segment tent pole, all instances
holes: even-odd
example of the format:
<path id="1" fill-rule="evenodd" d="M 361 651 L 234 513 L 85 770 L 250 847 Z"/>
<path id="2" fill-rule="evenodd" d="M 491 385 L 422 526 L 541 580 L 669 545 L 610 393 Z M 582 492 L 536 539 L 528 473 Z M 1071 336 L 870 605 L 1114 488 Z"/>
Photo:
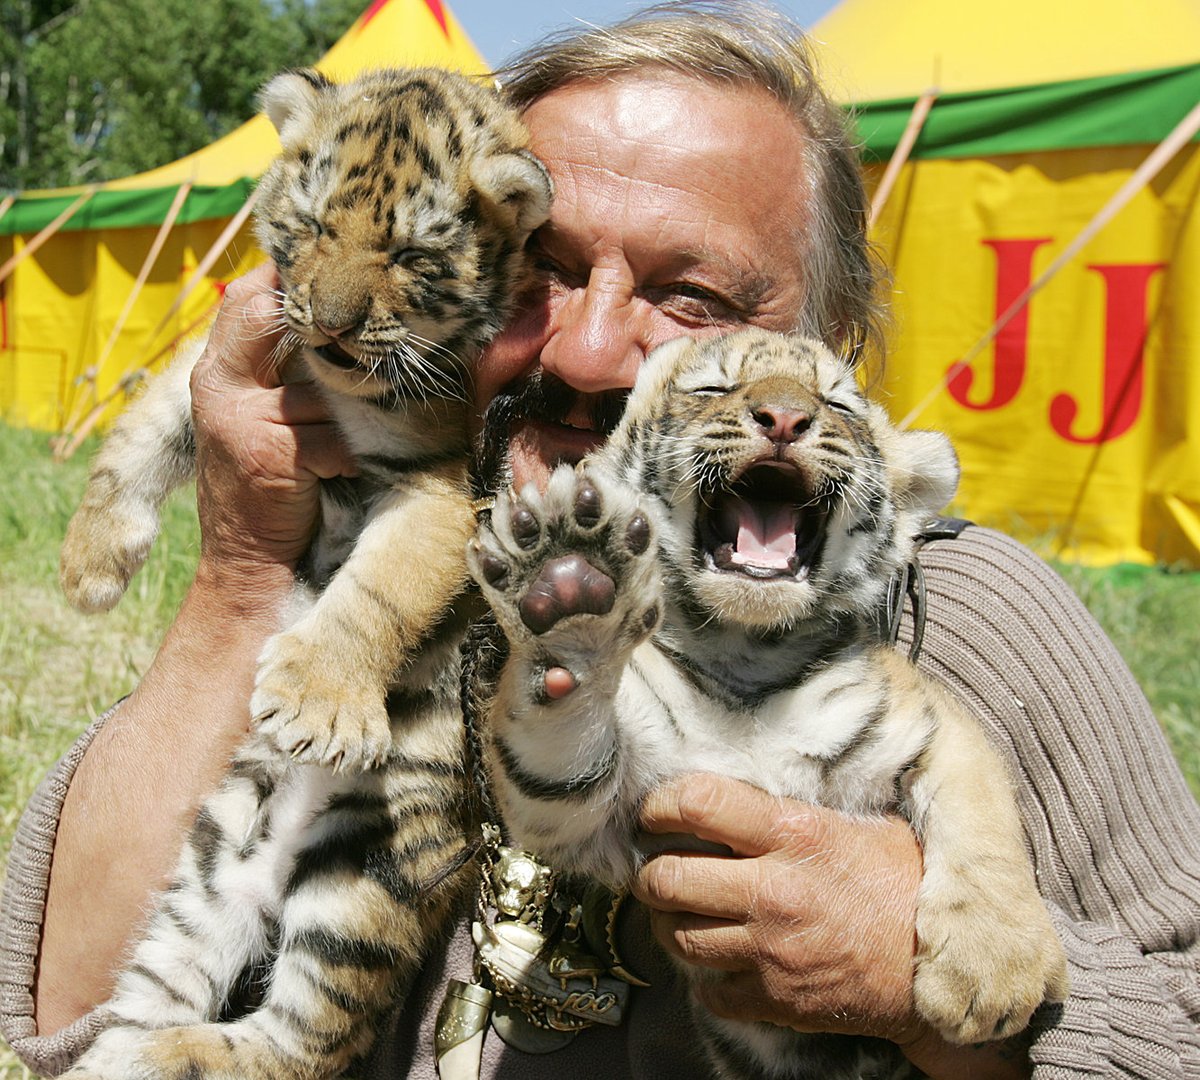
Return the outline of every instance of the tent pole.
<path id="1" fill-rule="evenodd" d="M 59 460 L 66 460 L 71 456 L 97 423 L 105 408 L 120 392 L 130 390 L 135 382 L 134 375 L 167 352 L 210 315 L 220 305 L 218 300 L 196 320 L 144 363 L 139 359 L 122 373 L 113 391 L 98 402 L 87 415 L 75 433 L 56 455 Z M 210 268 L 225 250 L 252 210 L 261 189 L 257 186 L 202 259 L 191 277 L 148 339 L 151 344 L 189 296 L 204 278 Z"/>
<path id="2" fill-rule="evenodd" d="M 17 195 L 10 193 L 1 200 L 0 201 L 0 218 L 1 220 L 11 207 L 15 201 Z"/>
<path id="3" fill-rule="evenodd" d="M 984 334 L 959 361 L 951 365 L 935 386 L 899 423 L 900 428 L 907 428 L 945 389 L 958 374 L 969 367 L 983 350 L 1046 284 L 1102 229 L 1112 220 L 1139 191 L 1149 183 L 1174 156 L 1200 129 L 1200 103 L 1197 103 L 1172 131 L 1147 157 L 1138 168 L 1037 279 L 1031 282 Z"/>
<path id="4" fill-rule="evenodd" d="M 81 195 L 65 210 L 42 230 L 23 248 L 7 260 L 0 268 L 0 282 L 6 280 L 20 263 L 33 254 L 63 226 L 95 193 L 97 189 L 93 187 Z"/>
<path id="5" fill-rule="evenodd" d="M 89 367 L 91 386 L 95 389 L 99 374 L 110 355 L 156 261 L 193 185 L 191 181 L 185 181 L 179 188 L 149 251 L 131 291 L 95 364 Z M 56 442 L 55 451 L 59 450 L 65 438 L 71 434 L 82 413 L 82 397 L 80 397 L 63 427 L 60 437 Z"/>
<path id="6" fill-rule="evenodd" d="M 893 153 L 872 199 L 868 219 L 868 228 L 873 226 L 887 201 L 901 169 L 906 162 L 934 103 L 941 92 L 935 87 L 925 90 L 915 103 L 904 131 Z"/>
<path id="7" fill-rule="evenodd" d="M 116 343 L 135 302 L 142 289 L 193 186 L 191 181 L 185 181 L 179 188 L 164 220 L 155 238 L 132 289 L 95 366 L 98 371 L 102 369 Z"/>
<path id="8" fill-rule="evenodd" d="M 139 373 L 144 374 L 144 367 L 129 369 L 106 396 L 95 404 L 67 442 L 65 431 L 55 449 L 55 460 L 60 462 L 69 459 L 92 431 L 108 405 L 121 393 L 131 393 L 138 380 Z M 215 313 L 221 302 L 217 301 L 146 361 L 148 366 L 173 349 L 176 345 Z"/>
<path id="9" fill-rule="evenodd" d="M 190 295 L 201 282 L 216 261 L 224 252 L 238 231 L 249 216 L 261 193 L 261 187 L 256 187 L 243 205 L 230 221 L 202 259 L 168 311 L 159 322 L 149 339 L 151 343 L 170 321 Z"/>

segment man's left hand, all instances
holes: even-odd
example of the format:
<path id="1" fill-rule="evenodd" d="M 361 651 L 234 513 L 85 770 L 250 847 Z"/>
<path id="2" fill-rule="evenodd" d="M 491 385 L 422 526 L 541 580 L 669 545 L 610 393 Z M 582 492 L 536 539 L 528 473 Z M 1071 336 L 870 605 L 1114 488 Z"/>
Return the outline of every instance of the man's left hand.
<path id="1" fill-rule="evenodd" d="M 747 784 L 708 774 L 691 774 L 668 783 L 651 794 L 643 805 L 642 826 L 649 833 L 682 833 L 729 847 L 732 855 L 670 850 L 647 861 L 637 876 L 632 891 L 650 910 L 655 935 L 667 951 L 690 963 L 724 972 L 724 978 L 702 981 L 695 991 L 703 1004 L 720 1017 L 771 1022 L 802 1031 L 871 1035 L 906 1042 L 914 1027 L 912 989 L 916 896 L 922 873 L 921 851 L 909 824 L 895 817 L 860 818 L 770 795 Z"/>

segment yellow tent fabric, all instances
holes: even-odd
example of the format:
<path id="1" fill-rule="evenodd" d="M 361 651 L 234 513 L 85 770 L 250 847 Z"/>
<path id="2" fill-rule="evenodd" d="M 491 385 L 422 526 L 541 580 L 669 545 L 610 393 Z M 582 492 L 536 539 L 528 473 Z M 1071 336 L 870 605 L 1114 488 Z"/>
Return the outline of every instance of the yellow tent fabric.
<path id="1" fill-rule="evenodd" d="M 160 363 L 176 337 L 197 325 L 218 300 L 225 283 L 263 261 L 248 228 L 241 229 L 196 291 L 156 334 L 157 327 L 278 149 L 275 131 L 264 117 L 256 117 L 215 143 L 162 168 L 107 183 L 69 222 L 0 284 L 0 420 L 55 432 L 101 403 L 110 402 L 109 415 L 125 403 L 119 391 L 123 375 L 149 362 Z M 482 75 L 487 66 L 443 0 L 376 0 L 315 66 L 337 80 L 368 68 L 388 65 L 439 66 Z M 41 226 L 85 189 L 23 193 L 0 223 L 0 265 L 21 252 Z M 116 344 L 100 371 L 88 370 L 100 356 L 176 192 L 184 182 L 194 185 Z"/>
<path id="2" fill-rule="evenodd" d="M 964 516 L 1014 532 L 1047 551 L 1088 562 L 1200 563 L 1200 310 L 1194 301 L 1200 283 L 1200 149 L 1193 141 L 1045 286 L 963 373 L 950 370 L 1133 174 L 1161 138 L 1200 100 L 1200 4 L 1190 0 L 1053 0 L 1013 0 L 1003 5 L 964 5 L 956 0 L 845 0 L 814 28 L 824 67 L 856 109 L 869 156 L 884 161 L 913 100 L 931 85 L 942 91 L 875 227 L 875 238 L 893 273 L 894 342 L 880 393 L 896 418 L 918 409 L 914 424 L 949 431 L 959 451 L 964 474 L 956 509 Z"/>
<path id="3" fill-rule="evenodd" d="M 813 27 L 812 36 L 823 45 L 823 72 L 833 88 L 849 103 L 914 97 L 935 84 L 945 93 L 993 89 L 1175 67 L 1200 60 L 1200 5 L 1193 0 L 1016 0 L 1000 5 L 938 2 L 934 0 L 844 0 Z"/>

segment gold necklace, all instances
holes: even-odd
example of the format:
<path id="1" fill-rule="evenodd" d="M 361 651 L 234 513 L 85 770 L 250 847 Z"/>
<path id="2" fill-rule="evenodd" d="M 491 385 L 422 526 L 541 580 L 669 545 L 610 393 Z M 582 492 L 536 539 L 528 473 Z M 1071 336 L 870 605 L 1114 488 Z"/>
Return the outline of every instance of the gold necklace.
<path id="1" fill-rule="evenodd" d="M 507 1044 L 526 1053 L 549 1053 L 567 1046 L 583 1029 L 597 1025 L 618 1026 L 624 1017 L 631 985 L 648 986 L 624 968 L 615 943 L 616 917 L 624 896 L 594 883 L 565 882 L 530 853 L 503 845 L 499 827 L 489 822 L 483 826 L 482 874 L 472 935 L 475 946 L 474 982 L 451 980 L 437 1018 L 435 1051 L 440 1080 L 478 1080 L 484 1035 L 488 1021 Z"/>

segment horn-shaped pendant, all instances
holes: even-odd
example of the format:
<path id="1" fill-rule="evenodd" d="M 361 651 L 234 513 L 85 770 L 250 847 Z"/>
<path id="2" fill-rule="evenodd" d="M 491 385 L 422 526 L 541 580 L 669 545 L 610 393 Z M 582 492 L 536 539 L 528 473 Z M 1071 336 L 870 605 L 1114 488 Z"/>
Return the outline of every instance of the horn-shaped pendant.
<path id="1" fill-rule="evenodd" d="M 480 985 L 451 979 L 438 1014 L 435 1031 L 435 1059 L 440 1080 L 476 1080 L 480 1077 L 483 1041 L 490 1014 L 493 997 L 492 992 Z"/>

